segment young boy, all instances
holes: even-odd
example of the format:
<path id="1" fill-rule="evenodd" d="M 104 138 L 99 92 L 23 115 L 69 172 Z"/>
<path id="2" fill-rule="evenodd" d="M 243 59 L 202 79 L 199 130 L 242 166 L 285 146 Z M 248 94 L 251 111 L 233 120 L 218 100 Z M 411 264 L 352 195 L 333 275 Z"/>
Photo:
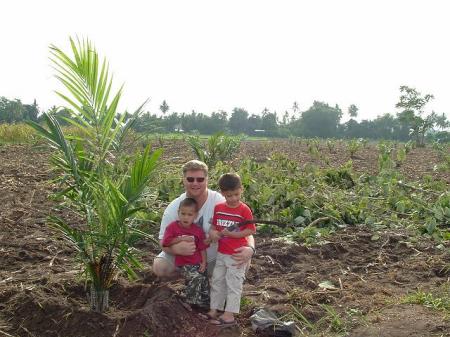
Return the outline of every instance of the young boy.
<path id="1" fill-rule="evenodd" d="M 235 262 L 231 256 L 235 251 L 235 249 L 244 246 L 248 246 L 247 237 L 254 234 L 256 230 L 255 224 L 250 224 L 242 226 L 233 226 L 253 218 L 252 212 L 248 206 L 240 200 L 243 190 L 240 178 L 237 174 L 232 173 L 228 173 L 221 176 L 219 180 L 219 188 L 226 201 L 218 204 L 215 206 L 213 219 L 210 236 L 215 237 L 220 236 L 218 243 L 218 253 L 211 283 L 211 299 L 210 310 L 207 315 L 211 319 L 210 324 L 222 326 L 230 326 L 236 324 L 234 315 L 240 312 L 240 302 L 246 268 L 235 266 Z M 218 317 L 218 310 L 224 310 L 223 314 Z M 227 229 L 231 226 L 235 228 L 230 231 Z"/>
<path id="2" fill-rule="evenodd" d="M 205 235 L 202 229 L 195 224 L 193 222 L 197 215 L 197 202 L 191 198 L 187 198 L 180 202 L 178 213 L 179 220 L 173 222 L 166 228 L 162 242 L 163 247 L 169 247 L 174 244 L 184 241 L 194 241 L 196 245 L 196 251 L 190 256 L 175 255 L 175 266 L 181 270 L 185 278 L 186 285 L 185 294 L 187 303 L 193 305 L 204 307 L 209 305 L 209 285 L 206 270 L 207 259 L 206 256 L 206 249 L 208 246 L 205 242 Z"/>

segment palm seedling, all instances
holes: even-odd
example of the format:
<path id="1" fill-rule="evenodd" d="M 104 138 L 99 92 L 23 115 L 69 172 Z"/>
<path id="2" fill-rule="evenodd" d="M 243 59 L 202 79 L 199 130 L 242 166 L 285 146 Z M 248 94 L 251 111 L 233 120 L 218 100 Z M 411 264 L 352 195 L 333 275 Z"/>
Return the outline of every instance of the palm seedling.
<path id="1" fill-rule="evenodd" d="M 94 47 L 89 40 L 70 40 L 72 55 L 68 55 L 54 45 L 50 47 L 52 60 L 57 78 L 64 86 L 68 94 L 57 92 L 70 106 L 71 115 L 64 119 L 84 136 L 69 136 L 64 133 L 54 115 L 44 113 L 45 127 L 35 123 L 30 123 L 47 142 L 53 150 L 52 162 L 58 173 L 58 180 L 63 189 L 58 193 L 66 207 L 81 219 L 81 225 L 75 226 L 62 218 L 54 216 L 49 217 L 50 224 L 57 229 L 77 252 L 77 258 L 82 266 L 82 271 L 91 287 L 91 309 L 104 312 L 108 307 L 108 291 L 117 275 L 122 271 L 130 278 L 136 277 L 135 269 L 141 266 L 132 243 L 136 238 L 145 234 L 137 228 L 133 217 L 139 209 L 139 200 L 143 194 L 155 170 L 161 150 L 157 150 L 151 153 L 149 146 L 141 153 L 137 153 L 129 163 L 124 164 L 124 152 L 123 145 L 126 134 L 140 113 L 142 105 L 130 119 L 125 120 L 126 114 L 118 115 L 117 108 L 121 95 L 122 87 L 111 97 L 112 81 L 106 60 L 99 62 L 99 57 Z"/>
<path id="2" fill-rule="evenodd" d="M 239 136 L 234 137 L 225 135 L 223 132 L 219 132 L 210 136 L 206 142 L 202 142 L 199 136 L 188 136 L 187 141 L 193 150 L 198 159 L 206 163 L 210 167 L 214 167 L 217 162 L 220 161 L 230 160 L 235 153 L 239 150 L 242 138 Z"/>

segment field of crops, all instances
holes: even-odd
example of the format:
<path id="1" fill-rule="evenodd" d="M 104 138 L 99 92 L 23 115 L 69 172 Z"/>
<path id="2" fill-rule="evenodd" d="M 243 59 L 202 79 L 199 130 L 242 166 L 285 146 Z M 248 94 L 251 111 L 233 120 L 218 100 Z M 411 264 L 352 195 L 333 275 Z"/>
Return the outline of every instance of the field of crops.
<path id="1" fill-rule="evenodd" d="M 245 199 L 258 218 L 277 220 L 287 227 L 259 225 L 256 240 L 257 252 L 247 276 L 238 327 L 222 330 L 209 326 L 194 312 L 188 311 L 178 302 L 176 294 L 182 286 L 181 281 L 162 282 L 153 276 L 150 266 L 158 248 L 150 239 L 137 242 L 144 268 L 133 282 L 121 277 L 110 291 L 111 308 L 105 314 L 90 312 L 83 280 L 77 276 L 80 268 L 73 260 L 75 252 L 46 225 L 46 216 L 55 212 L 75 226 L 81 225 L 75 214 L 58 207 L 59 202 L 49 197 L 58 190 L 49 161 L 51 151 L 44 145 L 1 145 L 0 153 L 0 336 L 120 336 L 124 337 L 199 336 L 267 336 L 252 332 L 249 318 L 255 308 L 266 307 L 277 313 L 283 321 L 296 321 L 298 336 L 349 336 L 354 337 L 401 336 L 450 336 L 450 166 L 448 146 L 408 148 L 403 144 L 380 144 L 291 139 L 273 141 L 243 141 L 237 154 L 226 163 L 218 162 L 211 171 L 211 188 L 221 173 L 231 170 L 239 171 L 245 187 Z M 179 171 L 181 163 L 196 156 L 184 139 L 153 139 L 152 147 L 164 147 L 161 166 L 145 197 L 149 211 L 139 213 L 144 231 L 154 235 L 165 204 L 181 192 Z"/>

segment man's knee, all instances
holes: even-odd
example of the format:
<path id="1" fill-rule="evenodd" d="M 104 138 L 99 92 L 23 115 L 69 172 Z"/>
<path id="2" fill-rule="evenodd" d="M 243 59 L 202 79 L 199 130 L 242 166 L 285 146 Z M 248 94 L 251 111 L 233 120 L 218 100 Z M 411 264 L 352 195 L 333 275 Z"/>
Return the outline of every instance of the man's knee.
<path id="1" fill-rule="evenodd" d="M 166 277 L 171 276 L 175 273 L 175 269 L 174 266 L 165 259 L 164 258 L 156 257 L 153 262 L 153 263 L 152 269 L 155 275 L 159 277 Z"/>

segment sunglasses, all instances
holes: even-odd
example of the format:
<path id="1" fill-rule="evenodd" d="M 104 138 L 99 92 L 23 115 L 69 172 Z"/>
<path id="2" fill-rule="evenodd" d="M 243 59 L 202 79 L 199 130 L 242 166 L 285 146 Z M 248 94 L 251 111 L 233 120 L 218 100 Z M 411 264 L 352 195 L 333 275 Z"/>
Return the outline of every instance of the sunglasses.
<path id="1" fill-rule="evenodd" d="M 201 183 L 205 181 L 205 177 L 196 177 L 198 178 L 192 177 L 186 177 L 187 182 L 192 183 L 195 181 L 198 181 L 196 182 Z"/>

